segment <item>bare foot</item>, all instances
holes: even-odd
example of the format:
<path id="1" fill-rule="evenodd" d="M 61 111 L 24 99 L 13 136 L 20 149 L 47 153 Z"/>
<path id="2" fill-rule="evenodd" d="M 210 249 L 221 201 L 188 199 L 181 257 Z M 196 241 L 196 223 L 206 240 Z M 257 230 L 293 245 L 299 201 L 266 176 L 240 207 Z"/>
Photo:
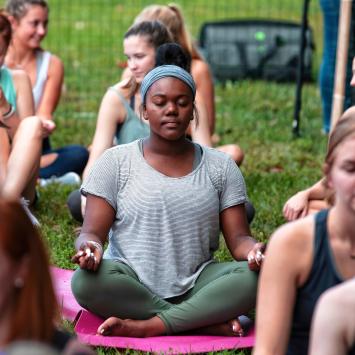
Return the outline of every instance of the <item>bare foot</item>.
<path id="1" fill-rule="evenodd" d="M 156 317 L 146 320 L 140 320 L 122 319 L 114 317 L 110 317 L 98 327 L 97 333 L 98 335 L 111 336 L 138 337 L 138 338 L 161 335 L 165 334 L 166 332 L 164 323 L 162 322 L 160 318 Z"/>

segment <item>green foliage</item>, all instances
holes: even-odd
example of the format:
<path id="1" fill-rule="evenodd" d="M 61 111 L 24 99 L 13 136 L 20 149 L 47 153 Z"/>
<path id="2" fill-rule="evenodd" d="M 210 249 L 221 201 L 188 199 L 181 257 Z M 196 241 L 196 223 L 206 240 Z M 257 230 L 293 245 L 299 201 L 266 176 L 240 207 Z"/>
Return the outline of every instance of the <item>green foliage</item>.
<path id="1" fill-rule="evenodd" d="M 251 227 L 253 235 L 259 240 L 266 241 L 277 227 L 283 223 L 282 205 L 293 193 L 314 183 L 321 175 L 321 168 L 326 146 L 326 137 L 321 135 L 321 117 L 320 102 L 316 83 L 307 84 L 303 91 L 303 106 L 301 114 L 301 137 L 296 139 L 291 135 L 295 92 L 295 83 L 281 84 L 258 81 L 243 81 L 216 86 L 217 131 L 223 143 L 237 142 L 245 152 L 245 159 L 241 167 L 246 180 L 249 197 L 256 209 L 256 215 Z M 66 73 L 65 79 L 66 87 L 56 114 L 57 129 L 52 139 L 53 146 L 60 146 L 74 142 L 89 145 L 93 136 L 99 103 L 107 87 L 119 80 L 121 72 L 115 62 L 123 60 L 121 45 L 123 35 L 135 16 L 150 1 L 76 0 L 50 0 L 51 18 L 49 35 L 44 46 L 60 56 L 65 63 Z M 175 1 L 182 6 L 192 33 L 197 38 L 202 22 L 228 18 L 269 18 L 301 20 L 301 3 L 289 0 L 249 0 L 213 1 L 196 0 L 192 1 Z M 53 263 L 64 268 L 75 268 L 70 259 L 74 251 L 75 228 L 79 225 L 70 218 L 66 205 L 66 199 L 72 188 L 55 184 L 40 189 L 40 200 L 34 211 L 41 223 L 43 236 L 49 246 Z M 311 6 L 310 21 L 314 28 L 316 43 L 320 41 L 321 32 L 319 7 L 316 1 Z M 221 247 L 215 256 L 220 260 L 230 260 L 230 255 L 222 239 Z M 117 350 L 98 348 L 98 354 L 117 354 Z M 222 354 L 250 354 L 249 350 L 238 352 L 226 351 Z M 314 63 L 319 63 L 319 50 Z M 128 350 L 123 354 L 139 354 Z"/>

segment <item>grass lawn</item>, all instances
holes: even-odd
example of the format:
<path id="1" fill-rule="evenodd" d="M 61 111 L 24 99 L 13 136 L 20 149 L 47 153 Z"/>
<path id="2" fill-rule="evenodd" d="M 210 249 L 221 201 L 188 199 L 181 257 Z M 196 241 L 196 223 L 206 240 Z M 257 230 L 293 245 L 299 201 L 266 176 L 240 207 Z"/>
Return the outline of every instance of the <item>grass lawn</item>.
<path id="1" fill-rule="evenodd" d="M 217 130 L 223 143 L 236 142 L 245 150 L 246 157 L 241 168 L 246 180 L 249 196 L 256 209 L 256 217 L 252 224 L 253 235 L 259 240 L 266 241 L 274 230 L 284 222 L 281 211 L 284 203 L 293 193 L 314 183 L 321 175 L 321 168 L 326 146 L 326 138 L 321 133 L 321 117 L 320 100 L 316 82 L 305 85 L 303 92 L 303 107 L 301 115 L 301 138 L 293 139 L 291 132 L 295 91 L 295 83 L 284 84 L 256 81 L 244 81 L 216 86 Z M 122 60 L 121 39 L 124 31 L 147 1 L 75 0 L 50 0 L 51 18 L 49 37 L 44 45 L 62 58 L 66 69 L 66 88 L 56 114 L 57 130 L 52 140 L 54 147 L 70 143 L 90 144 L 93 135 L 98 105 L 107 87 L 119 79 L 120 71 L 116 65 L 116 60 Z M 197 35 L 199 27 L 204 21 L 225 18 L 260 17 L 300 19 L 301 3 L 288 0 L 253 0 L 197 1 L 180 1 L 193 34 Z M 74 228 L 78 226 L 70 217 L 66 207 L 66 197 L 73 188 L 53 185 L 40 189 L 40 201 L 34 212 L 42 224 L 42 233 L 49 246 L 53 263 L 64 268 L 74 268 L 69 259 L 74 251 Z M 310 20 L 314 27 L 316 43 L 318 49 L 315 59 L 315 76 L 319 61 L 321 28 L 318 2 L 312 2 Z M 229 260 L 230 256 L 221 240 L 221 247 L 217 254 L 219 260 Z M 98 349 L 100 354 L 115 354 L 113 350 Z M 237 354 L 249 354 L 248 350 Z"/>

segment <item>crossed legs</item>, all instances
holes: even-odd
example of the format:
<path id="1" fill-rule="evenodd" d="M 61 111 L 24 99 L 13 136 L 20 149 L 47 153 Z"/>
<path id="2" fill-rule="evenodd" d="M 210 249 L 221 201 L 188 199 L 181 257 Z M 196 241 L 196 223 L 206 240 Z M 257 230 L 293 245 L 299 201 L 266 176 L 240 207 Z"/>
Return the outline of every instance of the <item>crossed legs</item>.
<path id="1" fill-rule="evenodd" d="M 154 294 L 139 282 L 138 278 L 134 271 L 125 264 L 109 260 L 103 260 L 98 271 L 94 273 L 79 269 L 75 273 L 72 280 L 72 286 L 73 292 L 79 304 L 97 314 L 108 319 L 99 327 L 98 332 L 104 334 L 141 337 L 194 331 L 207 334 L 237 335 L 240 329 L 237 320 L 238 316 L 246 313 L 255 306 L 257 275 L 249 270 L 246 262 L 212 263 L 203 270 L 196 282 L 195 286 L 183 295 L 168 299 L 163 299 Z"/>

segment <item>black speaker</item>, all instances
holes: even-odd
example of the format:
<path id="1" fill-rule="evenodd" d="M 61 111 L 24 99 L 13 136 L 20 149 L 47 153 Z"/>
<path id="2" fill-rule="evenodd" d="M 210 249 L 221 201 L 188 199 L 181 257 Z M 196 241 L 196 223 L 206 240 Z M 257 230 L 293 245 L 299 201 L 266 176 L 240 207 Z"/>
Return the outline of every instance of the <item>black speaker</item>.
<path id="1" fill-rule="evenodd" d="M 229 21 L 211 22 L 205 23 L 202 27 L 200 32 L 199 45 L 201 52 L 209 64 L 216 80 L 223 82 L 227 80 L 238 80 L 246 78 L 272 80 L 282 82 L 296 80 L 301 38 L 301 25 L 293 22 L 265 20 L 227 20 Z M 312 80 L 312 54 L 314 49 L 313 36 L 310 26 L 306 32 L 306 42 L 304 66 L 304 80 L 308 81 Z"/>

